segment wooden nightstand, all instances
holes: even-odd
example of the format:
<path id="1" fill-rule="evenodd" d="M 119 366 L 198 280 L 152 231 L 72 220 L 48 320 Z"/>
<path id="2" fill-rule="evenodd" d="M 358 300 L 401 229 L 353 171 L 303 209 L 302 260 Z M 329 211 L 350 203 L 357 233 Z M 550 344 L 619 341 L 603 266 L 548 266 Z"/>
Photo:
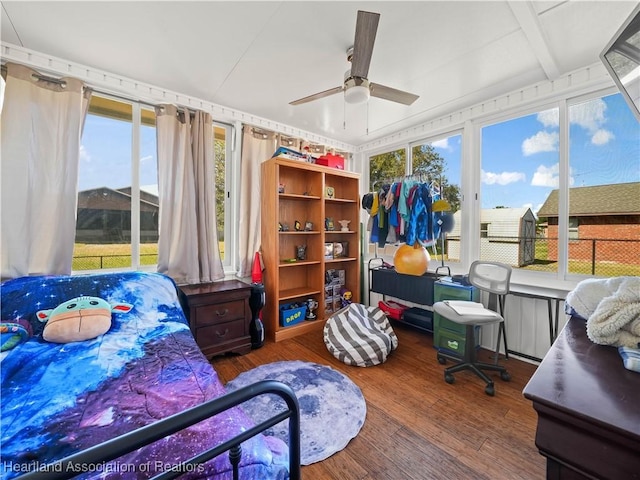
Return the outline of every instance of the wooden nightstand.
<path id="1" fill-rule="evenodd" d="M 211 283 L 181 286 L 183 308 L 188 319 L 190 327 L 198 345 L 205 356 L 212 356 L 228 352 L 243 354 L 248 353 L 251 349 L 251 339 L 249 329 L 251 314 L 249 304 L 249 299 L 251 292 L 251 285 L 237 280 L 229 280 Z"/>

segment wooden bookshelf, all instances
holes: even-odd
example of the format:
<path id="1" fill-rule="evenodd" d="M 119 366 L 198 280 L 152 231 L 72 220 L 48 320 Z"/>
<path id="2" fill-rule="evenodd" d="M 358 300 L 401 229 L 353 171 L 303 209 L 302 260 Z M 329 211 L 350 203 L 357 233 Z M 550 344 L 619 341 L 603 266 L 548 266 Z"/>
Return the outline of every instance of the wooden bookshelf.
<path id="1" fill-rule="evenodd" d="M 306 162 L 273 157 L 262 164 L 262 176 L 261 199 L 262 208 L 261 225 L 262 251 L 265 268 L 263 276 L 266 294 L 266 303 L 262 312 L 267 337 L 275 342 L 314 330 L 321 330 L 326 320 L 325 309 L 325 274 L 328 269 L 345 270 L 345 288 L 351 291 L 353 302 L 360 302 L 360 274 L 359 175 Z M 280 326 L 280 305 L 304 301 L 310 298 L 317 300 L 319 307 L 314 311 L 318 319 L 308 320 L 286 327 Z M 339 243 L 339 248 L 346 248 L 345 256 L 337 258 L 325 258 L 325 243 Z M 296 250 L 299 245 L 306 245 L 306 259 L 296 261 Z M 334 231 L 325 230 L 325 218 L 333 219 Z M 338 220 L 350 220 L 348 231 L 342 231 Z M 333 195 L 327 199 L 327 187 L 331 187 Z M 301 231 L 295 231 L 295 221 L 300 223 Z M 306 223 L 311 222 L 311 227 L 305 232 Z M 282 225 L 288 225 L 288 230 L 281 230 Z"/>

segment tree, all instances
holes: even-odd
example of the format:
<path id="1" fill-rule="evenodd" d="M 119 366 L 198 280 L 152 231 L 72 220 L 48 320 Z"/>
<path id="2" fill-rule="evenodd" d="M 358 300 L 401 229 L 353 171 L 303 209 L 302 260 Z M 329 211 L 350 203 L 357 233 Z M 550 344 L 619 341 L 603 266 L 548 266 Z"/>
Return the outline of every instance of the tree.
<path id="1" fill-rule="evenodd" d="M 216 219 L 218 238 L 219 242 L 224 240 L 224 223 L 225 201 L 226 192 L 225 175 L 225 167 L 226 157 L 225 159 L 226 148 L 224 140 L 215 139 L 214 144 L 215 174 L 215 185 L 216 191 L 215 195 L 216 207 Z"/>
<path id="2" fill-rule="evenodd" d="M 442 197 L 450 203 L 452 208 L 451 214 L 460 209 L 460 189 L 458 185 L 450 184 L 444 174 L 446 166 L 446 160 L 437 153 L 432 145 L 424 144 L 413 148 L 412 154 L 413 162 L 413 169 L 412 174 L 424 177 L 424 181 L 435 182 L 442 187 L 441 191 Z M 406 157 L 405 148 L 374 156 L 370 160 L 370 191 L 376 190 L 384 181 L 389 183 L 396 179 L 402 179 L 405 174 Z"/>

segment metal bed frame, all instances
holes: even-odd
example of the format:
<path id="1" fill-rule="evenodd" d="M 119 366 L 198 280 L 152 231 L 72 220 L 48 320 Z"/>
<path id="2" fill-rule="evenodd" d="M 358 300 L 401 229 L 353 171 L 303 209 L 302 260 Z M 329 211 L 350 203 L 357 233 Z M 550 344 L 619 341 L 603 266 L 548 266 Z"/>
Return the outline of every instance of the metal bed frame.
<path id="1" fill-rule="evenodd" d="M 242 454 L 241 443 L 284 420 L 289 418 L 289 479 L 294 480 L 301 480 L 300 463 L 300 413 L 297 398 L 291 388 L 281 382 L 266 380 L 239 389 L 138 429 L 44 466 L 38 470 L 21 475 L 19 480 L 49 480 L 68 479 L 87 471 L 85 467 L 116 459 L 125 454 L 163 438 L 262 394 L 277 394 L 287 403 L 287 409 L 213 448 L 207 450 L 153 477 L 153 480 L 166 480 L 176 478 L 192 470 L 194 466 L 201 464 L 227 451 L 233 471 L 233 480 L 239 480 L 239 465 Z"/>

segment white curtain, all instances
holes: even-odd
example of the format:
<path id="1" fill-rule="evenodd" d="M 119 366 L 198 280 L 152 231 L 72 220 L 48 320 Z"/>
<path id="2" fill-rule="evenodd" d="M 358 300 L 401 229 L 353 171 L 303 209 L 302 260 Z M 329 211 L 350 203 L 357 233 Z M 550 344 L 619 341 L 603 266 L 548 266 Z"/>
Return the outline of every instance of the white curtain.
<path id="1" fill-rule="evenodd" d="M 225 277 L 220 257 L 217 236 L 215 198 L 215 175 L 213 125 L 210 114 L 198 111 L 191 120 L 189 113 L 180 113 L 174 105 L 163 105 L 157 109 L 157 129 L 159 199 L 160 207 L 158 254 L 158 271 L 172 277 L 178 284 L 191 284 L 214 281 Z"/>
<path id="2" fill-rule="evenodd" d="M 261 247 L 261 163 L 272 156 L 276 149 L 276 134 L 269 132 L 260 132 L 249 126 L 243 126 L 243 139 L 241 161 L 241 176 L 239 218 L 239 266 L 238 277 L 250 277 L 255 254 Z"/>
<path id="3" fill-rule="evenodd" d="M 8 64 L 1 124 L 1 246 L 2 278 L 14 278 L 19 276 L 39 274 L 70 274 L 75 238 L 79 156 L 82 129 L 91 93 L 79 79 L 63 78 L 63 83 L 46 81 L 32 69 L 17 64 Z"/>

